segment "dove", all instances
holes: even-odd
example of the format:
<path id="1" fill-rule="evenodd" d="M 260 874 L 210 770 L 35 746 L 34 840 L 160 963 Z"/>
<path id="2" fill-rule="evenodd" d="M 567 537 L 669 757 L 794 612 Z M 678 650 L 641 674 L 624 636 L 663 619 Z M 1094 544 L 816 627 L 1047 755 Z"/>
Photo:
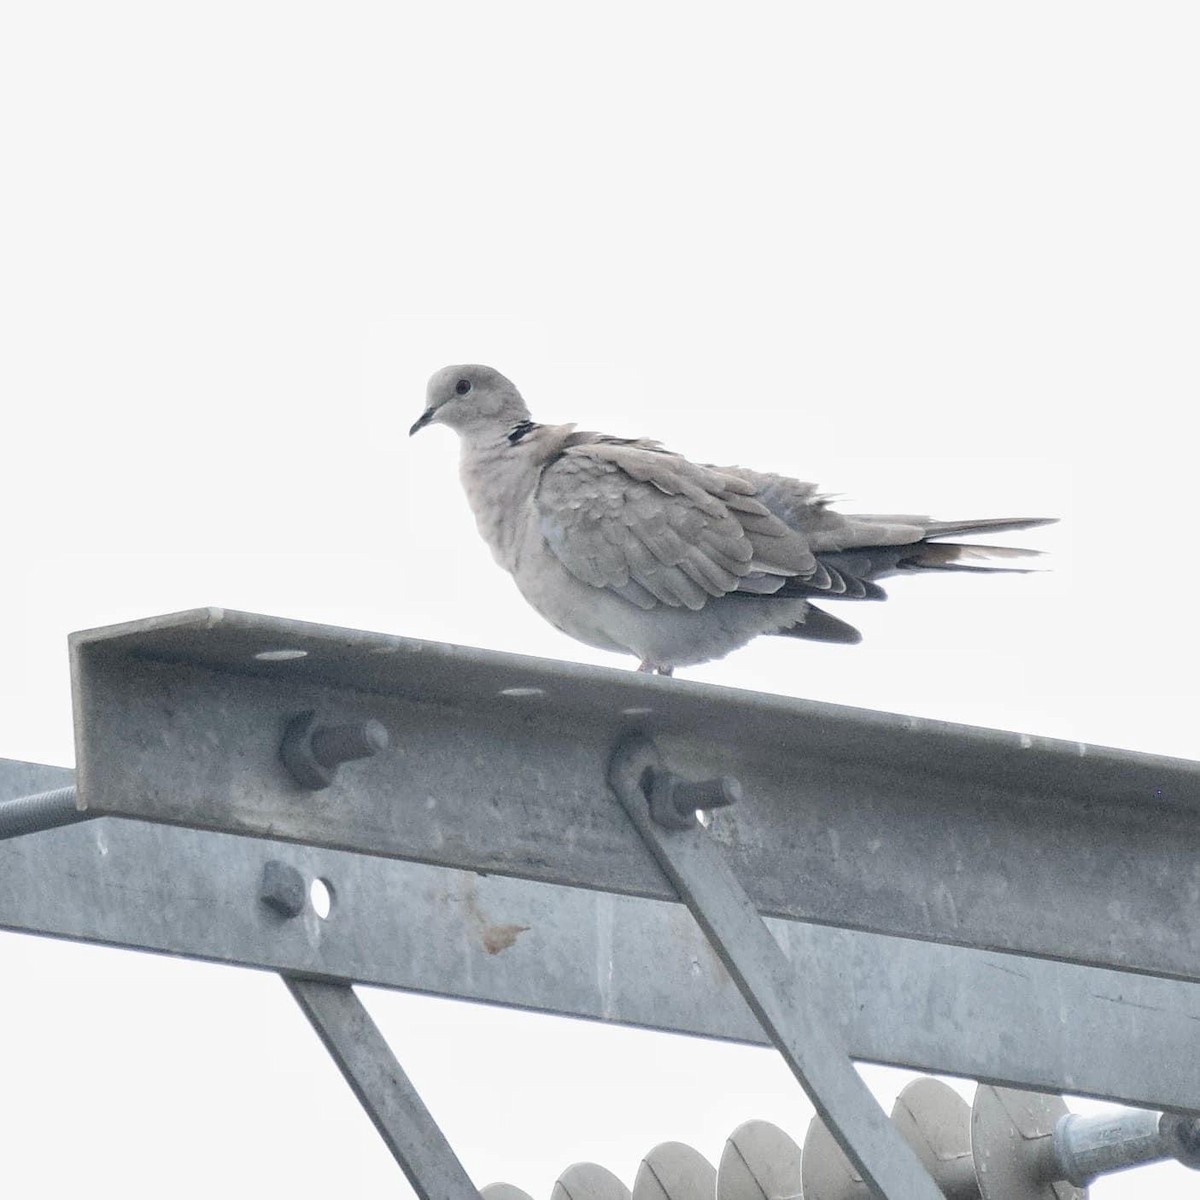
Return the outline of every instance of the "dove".
<path id="1" fill-rule="evenodd" d="M 1052 522 L 1047 517 L 938 521 L 923 516 L 841 514 L 814 484 L 741 467 L 696 464 L 649 439 L 617 437 L 535 422 L 515 385 L 495 369 L 481 365 L 452 365 L 437 371 L 428 382 L 426 406 L 409 433 L 444 424 L 460 436 L 460 477 L 481 536 L 529 604 L 554 627 L 587 645 L 636 657 L 641 671 L 670 675 L 674 669 L 721 658 L 762 634 L 849 644 L 862 640 L 859 631 L 815 602 L 884 600 L 879 579 L 908 572 L 1013 569 L 981 566 L 979 561 L 1033 553 L 1008 547 L 940 540 L 948 537 L 1024 529 Z"/>

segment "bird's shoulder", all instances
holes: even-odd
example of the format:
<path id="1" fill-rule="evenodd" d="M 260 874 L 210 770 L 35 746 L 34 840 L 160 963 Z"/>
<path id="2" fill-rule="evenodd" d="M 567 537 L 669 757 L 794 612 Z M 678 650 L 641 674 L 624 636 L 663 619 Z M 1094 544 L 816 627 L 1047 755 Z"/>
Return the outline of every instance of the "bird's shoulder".
<path id="1" fill-rule="evenodd" d="M 715 513 L 732 502 L 738 510 L 767 511 L 752 498 L 756 489 L 754 482 L 714 467 L 698 464 L 648 438 L 629 438 L 573 429 L 545 440 L 547 447 L 553 442 L 553 453 L 546 456 L 540 494 L 549 500 L 565 489 L 582 489 L 615 497 L 619 495 L 635 496 L 643 491 L 665 497 L 675 497 Z"/>

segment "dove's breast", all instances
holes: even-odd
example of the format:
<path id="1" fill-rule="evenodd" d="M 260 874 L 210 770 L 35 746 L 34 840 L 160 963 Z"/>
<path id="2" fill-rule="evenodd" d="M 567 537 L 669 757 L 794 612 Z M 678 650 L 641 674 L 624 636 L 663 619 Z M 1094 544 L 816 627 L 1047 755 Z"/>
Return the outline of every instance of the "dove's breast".
<path id="1" fill-rule="evenodd" d="M 499 446 L 475 447 L 464 444 L 460 467 L 460 477 L 479 531 L 498 564 L 511 573 L 515 573 L 525 528 L 533 514 L 533 498 L 539 475 L 537 465 L 521 447 L 508 445 L 506 441 Z"/>

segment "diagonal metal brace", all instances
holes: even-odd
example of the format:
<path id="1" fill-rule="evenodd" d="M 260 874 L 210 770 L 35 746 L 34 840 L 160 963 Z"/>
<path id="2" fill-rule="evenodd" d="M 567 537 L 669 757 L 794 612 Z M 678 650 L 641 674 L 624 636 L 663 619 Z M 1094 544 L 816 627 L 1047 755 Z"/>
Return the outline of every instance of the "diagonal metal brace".
<path id="1" fill-rule="evenodd" d="M 349 985 L 283 976 L 284 982 L 326 1047 L 421 1200 L 479 1200 L 479 1194 L 450 1145 L 358 997 Z"/>
<path id="2" fill-rule="evenodd" d="M 697 820 L 687 829 L 665 828 L 652 818 L 645 785 L 665 770 L 654 742 L 636 735 L 617 744 L 610 761 L 609 781 L 641 837 L 700 926 L 768 1036 L 781 1053 L 840 1146 L 875 1195 L 885 1200 L 944 1200 L 942 1194 L 860 1078 L 843 1043 L 836 1023 L 824 1010 L 823 1003 L 784 954 L 706 830 Z"/>

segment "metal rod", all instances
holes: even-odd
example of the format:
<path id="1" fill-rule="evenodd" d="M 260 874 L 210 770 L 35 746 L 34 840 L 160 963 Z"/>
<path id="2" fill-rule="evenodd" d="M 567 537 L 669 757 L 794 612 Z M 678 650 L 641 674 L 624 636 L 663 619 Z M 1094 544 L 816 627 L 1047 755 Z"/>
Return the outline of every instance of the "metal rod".
<path id="1" fill-rule="evenodd" d="M 74 785 L 49 791 L 18 797 L 0 803 L 0 840 L 71 824 L 90 819 L 91 815 L 76 808 L 76 790 Z"/>
<path id="2" fill-rule="evenodd" d="M 428 1111 L 376 1025 L 350 986 L 343 984 L 283 977 L 284 981 L 369 1116 L 421 1200 L 479 1200 L 479 1194 L 432 1115 Z"/>
<path id="3" fill-rule="evenodd" d="M 1056 1124 L 1053 1137 L 1053 1155 L 1046 1164 L 1049 1179 L 1063 1179 L 1084 1188 L 1097 1177 L 1152 1162 L 1174 1159 L 1189 1167 L 1200 1168 L 1200 1118 L 1187 1118 L 1146 1110 L 1126 1109 L 1117 1112 L 1090 1117 L 1073 1114 L 1064 1115 Z"/>
<path id="4" fill-rule="evenodd" d="M 617 747 L 610 764 L 609 781 L 646 845 L 703 930 L 746 1001 L 808 1095 L 837 1142 L 874 1194 L 888 1200 L 945 1200 L 940 1191 L 857 1073 L 833 1020 L 824 1010 L 821 999 L 783 952 L 707 832 L 698 822 L 689 830 L 665 829 L 653 820 L 642 784 L 649 769 L 662 767 L 654 744 L 643 738 L 631 738 Z"/>

